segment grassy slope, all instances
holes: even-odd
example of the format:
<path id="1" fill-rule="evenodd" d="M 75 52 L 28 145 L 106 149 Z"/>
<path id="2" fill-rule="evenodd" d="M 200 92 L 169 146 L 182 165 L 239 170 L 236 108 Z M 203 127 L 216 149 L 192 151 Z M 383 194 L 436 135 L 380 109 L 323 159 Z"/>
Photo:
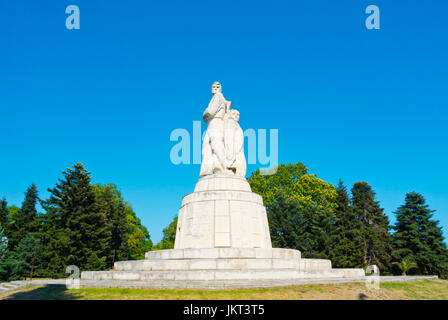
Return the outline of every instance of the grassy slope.
<path id="1" fill-rule="evenodd" d="M 274 288 L 256 289 L 206 290 L 187 289 L 183 290 L 179 289 L 99 289 L 91 288 L 75 290 L 66 290 L 64 286 L 32 287 L 0 295 L 0 299 L 53 299 L 58 300 L 65 299 L 112 300 L 131 299 L 168 300 L 198 299 L 225 300 L 278 299 L 282 300 L 291 299 L 319 300 L 330 299 L 418 299 L 441 299 L 448 300 L 448 280 L 426 280 L 404 283 L 383 283 L 379 290 L 367 289 L 363 283 L 320 285 L 303 285 Z"/>

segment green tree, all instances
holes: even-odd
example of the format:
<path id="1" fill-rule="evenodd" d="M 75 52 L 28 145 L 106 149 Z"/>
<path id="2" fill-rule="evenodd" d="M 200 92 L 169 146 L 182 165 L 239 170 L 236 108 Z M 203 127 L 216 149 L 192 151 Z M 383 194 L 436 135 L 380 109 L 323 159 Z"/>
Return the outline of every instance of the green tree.
<path id="1" fill-rule="evenodd" d="M 20 280 L 26 277 L 30 274 L 33 257 L 37 251 L 38 243 L 31 235 L 26 235 L 16 247 L 15 251 L 9 251 L 2 226 L 0 224 L 0 281 L 9 281 Z"/>
<path id="2" fill-rule="evenodd" d="M 357 217 L 354 210 L 350 205 L 350 199 L 346 188 L 342 181 L 340 180 L 337 187 L 337 196 L 336 200 L 337 206 L 335 209 L 336 222 L 334 235 L 333 239 L 334 243 L 334 247 L 332 251 L 332 262 L 334 267 L 341 268 L 359 268 L 363 267 L 363 260 L 364 256 L 363 251 L 363 236 L 361 228 L 362 226 L 361 222 Z"/>
<path id="3" fill-rule="evenodd" d="M 127 234 L 130 228 L 127 223 L 125 205 L 120 192 L 115 185 L 110 184 L 108 185 L 94 185 L 94 189 L 96 193 L 96 200 L 98 203 L 99 209 L 102 215 L 106 217 L 106 225 L 108 232 L 110 235 L 110 242 L 106 252 L 103 253 L 107 256 L 106 265 L 110 268 L 115 261 L 126 260 L 129 258 L 129 252 L 127 244 Z"/>
<path id="4" fill-rule="evenodd" d="M 268 209 L 277 199 L 278 193 L 281 189 L 285 196 L 293 198 L 301 205 L 316 206 L 326 208 L 334 208 L 336 205 L 336 190 L 334 186 L 318 178 L 314 174 L 309 174 L 305 165 L 299 162 L 295 164 L 282 164 L 277 167 L 277 172 L 272 175 L 262 175 L 259 170 L 254 171 L 248 181 L 251 187 L 252 191 L 261 195 L 263 199 L 264 204 Z"/>
<path id="5" fill-rule="evenodd" d="M 438 226 L 438 221 L 433 219 L 434 210 L 430 210 L 424 198 L 421 194 L 414 192 L 406 193 L 405 203 L 397 209 L 395 213 L 397 220 L 394 228 L 395 232 L 393 236 L 395 243 L 395 249 L 393 253 L 394 258 L 398 260 L 408 260 L 413 261 L 417 264 L 416 273 L 427 275 L 436 274 L 442 276 L 448 276 L 448 251 L 442 233 L 442 228 Z"/>
<path id="6" fill-rule="evenodd" d="M 332 231 L 334 227 L 334 214 L 331 208 L 326 208 L 315 205 L 300 205 L 296 199 L 289 197 L 280 190 L 276 201 L 272 203 L 268 210 L 268 216 L 272 245 L 276 247 L 295 249 L 301 251 L 303 257 L 308 258 L 322 258 L 329 259 L 332 246 Z"/>
<path id="7" fill-rule="evenodd" d="M 41 252 L 42 268 L 53 275 L 63 276 L 67 265 L 76 265 L 82 270 L 100 270 L 106 268 L 111 235 L 110 229 L 107 224 L 107 217 L 100 209 L 97 200 L 95 191 L 90 182 L 90 174 L 81 163 L 76 163 L 73 169 L 69 168 L 63 172 L 64 179 L 60 179 L 54 188 L 48 190 L 51 195 L 49 199 L 41 202 L 46 212 L 43 217 L 42 248 Z"/>
<path id="8" fill-rule="evenodd" d="M 409 270 L 417 268 L 417 264 L 406 259 L 404 259 L 399 262 L 393 262 L 392 265 L 396 266 L 402 273 L 403 277 L 404 276 L 408 275 L 405 273 L 409 272 Z"/>
<path id="9" fill-rule="evenodd" d="M 167 227 L 163 229 L 163 237 L 161 241 L 154 246 L 152 250 L 159 250 L 172 249 L 174 248 L 176 232 L 178 219 L 178 216 L 175 216 L 173 220 Z"/>
<path id="10" fill-rule="evenodd" d="M 8 281 L 9 279 L 9 272 L 13 265 L 11 265 L 11 261 L 9 261 L 9 255 L 7 243 L 7 238 L 1 223 L 0 224 L 0 282 Z"/>
<path id="11" fill-rule="evenodd" d="M 130 230 L 128 234 L 128 238 L 129 258 L 133 260 L 144 259 L 145 253 L 151 250 L 153 244 L 150 238 L 149 232 L 146 227 L 142 224 L 140 219 L 138 218 L 130 205 L 127 205 L 126 208 L 127 216 L 126 214 L 128 225 L 130 226 Z"/>
<path id="12" fill-rule="evenodd" d="M 0 224 L 0 260 L 6 256 L 8 250 L 7 245 L 7 240 L 8 242 L 6 235 L 2 226 L 2 224 Z"/>
<path id="13" fill-rule="evenodd" d="M 0 199 L 0 225 L 2 225 L 4 229 L 3 229 L 6 235 L 7 234 L 7 230 L 9 226 L 10 223 L 9 212 L 6 199 L 4 197 L 1 201 Z"/>
<path id="14" fill-rule="evenodd" d="M 19 216 L 20 208 L 16 206 L 9 206 L 8 205 L 7 210 L 9 214 L 9 220 L 10 224 L 13 224 L 15 222 L 13 218 Z"/>
<path id="15" fill-rule="evenodd" d="M 309 173 L 306 167 L 301 162 L 294 164 L 283 164 L 278 166 L 275 174 L 269 175 L 263 175 L 258 169 L 248 178 L 252 191 L 261 195 L 267 211 L 272 242 L 274 246 L 301 250 L 304 257 L 328 258 L 333 245 L 333 235 L 335 223 L 334 209 L 337 205 L 336 201 L 337 193 L 334 186 Z"/>
<path id="16" fill-rule="evenodd" d="M 273 247 L 297 249 L 300 243 L 303 247 L 308 247 L 310 240 L 307 236 L 310 236 L 305 231 L 308 222 L 302 214 L 299 214 L 299 204 L 295 199 L 289 198 L 280 190 L 277 196 L 277 200 L 270 205 L 268 212 L 268 222 L 270 230 L 271 240 Z"/>
<path id="17" fill-rule="evenodd" d="M 152 246 L 152 242 L 147 229 L 142 225 L 140 220 L 136 215 L 132 208 L 123 198 L 117 186 L 113 184 L 103 185 L 96 184 L 94 187 L 101 212 L 106 216 L 107 226 L 111 234 L 110 247 L 107 256 L 108 256 L 107 265 L 112 266 L 115 261 L 119 261 L 133 259 L 143 259 L 145 252 L 150 251 Z"/>
<path id="18" fill-rule="evenodd" d="M 19 243 L 11 253 L 12 259 L 18 262 L 18 264 L 15 269 L 15 272 L 11 276 L 16 279 L 22 279 L 30 276 L 33 260 L 37 259 L 38 257 L 39 241 L 29 234 L 24 236 Z"/>
<path id="19" fill-rule="evenodd" d="M 364 240 L 363 247 L 363 263 L 364 267 L 371 265 L 377 265 L 380 269 L 382 273 L 389 273 L 391 269 L 391 254 L 393 242 L 391 234 L 389 232 L 390 227 L 387 216 L 382 212 L 385 210 L 380 207 L 379 202 L 375 200 L 375 193 L 367 182 L 356 182 L 352 189 L 352 206 L 357 218 L 361 220 L 362 227 L 361 229 Z"/>
<path id="20" fill-rule="evenodd" d="M 25 199 L 20 210 L 11 212 L 11 218 L 12 222 L 10 226 L 9 239 L 9 246 L 10 250 L 14 250 L 22 238 L 29 234 L 32 235 L 36 235 L 39 230 L 39 220 L 37 211 L 36 207 L 38 200 L 39 202 L 37 186 L 33 183 L 27 190 L 25 194 Z"/>

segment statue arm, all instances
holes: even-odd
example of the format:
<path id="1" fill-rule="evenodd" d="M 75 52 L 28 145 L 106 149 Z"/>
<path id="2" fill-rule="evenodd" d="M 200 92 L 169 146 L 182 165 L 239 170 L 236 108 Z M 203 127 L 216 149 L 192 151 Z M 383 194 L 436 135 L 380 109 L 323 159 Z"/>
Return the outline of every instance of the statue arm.
<path id="1" fill-rule="evenodd" d="M 204 111 L 203 116 L 204 121 L 206 122 L 210 119 L 214 117 L 214 116 L 221 108 L 225 101 L 224 96 L 220 93 L 216 93 L 212 98 L 206 110 Z"/>

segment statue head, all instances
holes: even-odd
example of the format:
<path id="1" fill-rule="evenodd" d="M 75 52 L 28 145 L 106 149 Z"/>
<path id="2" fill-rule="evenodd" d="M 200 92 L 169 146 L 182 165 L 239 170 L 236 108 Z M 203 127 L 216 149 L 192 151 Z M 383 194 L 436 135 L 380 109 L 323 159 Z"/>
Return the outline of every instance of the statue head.
<path id="1" fill-rule="evenodd" d="M 237 122 L 239 121 L 239 117 L 240 115 L 238 110 L 233 109 L 231 110 L 230 111 L 230 116 L 233 120 Z"/>
<path id="2" fill-rule="evenodd" d="M 213 95 L 219 92 L 222 92 L 222 87 L 220 83 L 216 81 L 216 82 L 213 83 L 211 87 L 212 95 Z"/>

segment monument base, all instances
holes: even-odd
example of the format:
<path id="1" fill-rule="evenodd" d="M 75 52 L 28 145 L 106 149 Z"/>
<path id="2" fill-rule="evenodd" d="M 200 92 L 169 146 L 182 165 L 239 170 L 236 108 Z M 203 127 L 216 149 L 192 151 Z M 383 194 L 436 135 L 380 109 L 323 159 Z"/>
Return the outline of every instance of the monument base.
<path id="1" fill-rule="evenodd" d="M 363 269 L 332 269 L 330 260 L 320 259 L 302 259 L 299 250 L 273 248 L 269 249 L 255 248 L 203 248 L 199 249 L 176 249 L 147 252 L 145 260 L 125 261 L 115 263 L 114 271 L 90 271 L 82 272 L 81 279 L 88 280 L 147 281 L 205 281 L 266 280 L 285 280 L 319 278 L 358 278 L 366 276 Z"/>
<path id="2" fill-rule="evenodd" d="M 272 248 L 266 212 L 261 196 L 252 192 L 249 183 L 242 177 L 226 174 L 216 174 L 200 178 L 196 186 L 194 192 L 184 197 L 180 208 L 174 249 L 147 252 L 144 260 L 116 262 L 112 271 L 90 271 L 82 272 L 81 279 L 96 282 L 139 282 L 147 286 L 153 283 L 158 286 L 165 282 L 167 287 L 181 287 L 185 283 L 195 283 L 196 287 L 210 287 L 210 283 L 230 284 L 236 281 L 250 282 L 252 286 L 258 282 L 309 279 L 334 279 L 361 278 L 365 276 L 364 269 L 332 269 L 331 261 L 322 259 L 302 259 L 299 250 Z"/>
<path id="3" fill-rule="evenodd" d="M 174 249 L 194 248 L 272 248 L 266 211 L 261 196 L 252 192 L 249 183 L 242 177 L 226 174 L 216 174 L 200 178 L 196 185 L 194 192 L 183 197 L 182 205 L 179 211 Z"/>

